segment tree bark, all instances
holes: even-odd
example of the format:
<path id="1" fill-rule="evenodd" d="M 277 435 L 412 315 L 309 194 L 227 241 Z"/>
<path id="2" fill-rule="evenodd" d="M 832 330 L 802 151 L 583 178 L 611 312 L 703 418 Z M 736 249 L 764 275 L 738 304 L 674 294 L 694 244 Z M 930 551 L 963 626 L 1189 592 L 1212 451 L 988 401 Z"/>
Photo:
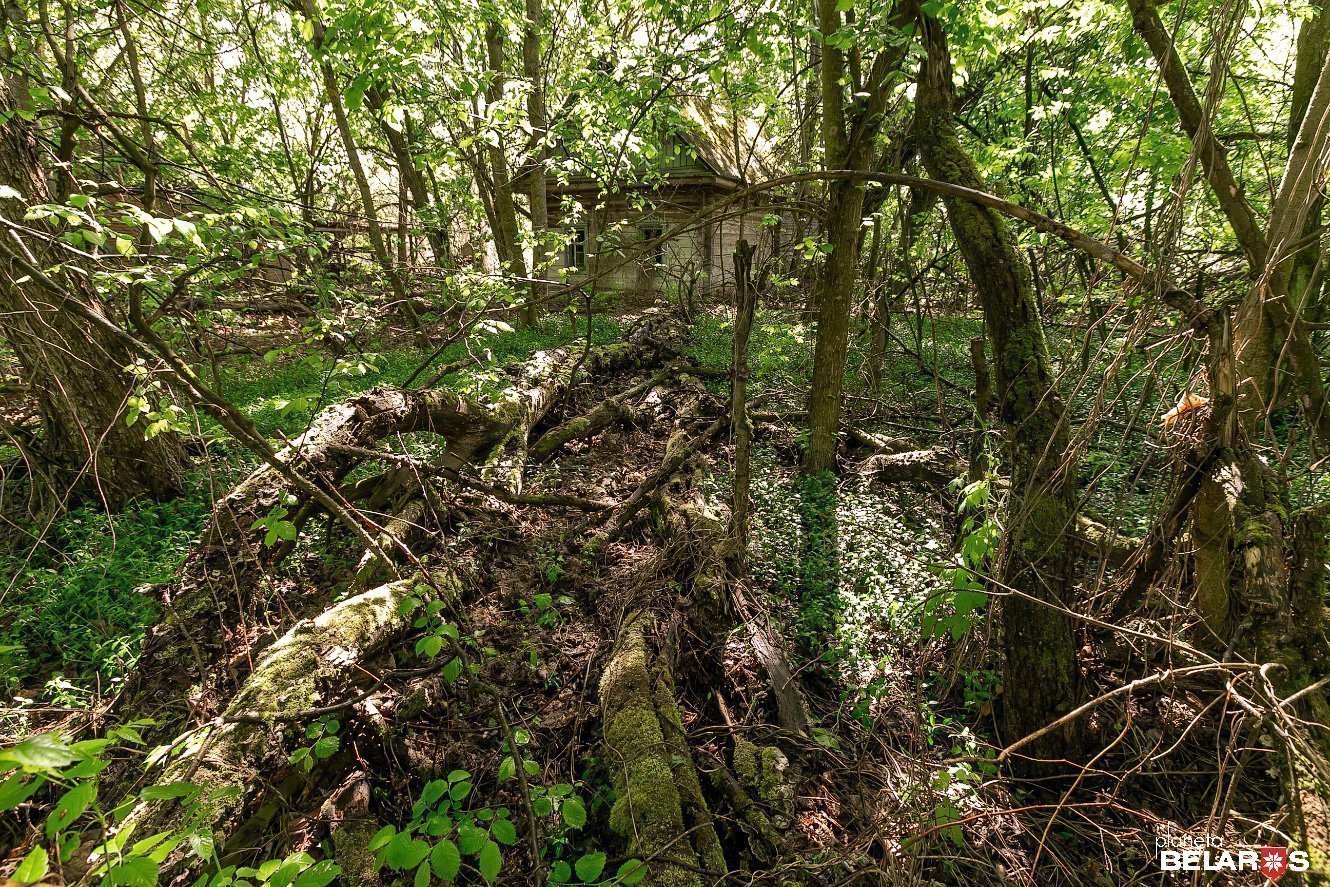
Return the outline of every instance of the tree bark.
<path id="1" fill-rule="evenodd" d="M 518 279 L 525 278 L 527 274 L 522 246 L 512 178 L 505 150 L 501 144 L 488 144 L 487 151 L 492 181 L 492 196 L 495 220 L 494 236 L 499 259 L 508 274 Z M 505 77 L 504 66 L 504 38 L 501 24 L 493 23 L 486 28 L 485 42 L 489 71 L 489 81 L 486 88 L 486 104 L 491 109 L 503 101 Z"/>
<path id="2" fill-rule="evenodd" d="M 734 256 L 735 276 L 735 320 L 732 345 L 730 415 L 731 438 L 734 448 L 734 465 L 730 531 L 732 550 L 730 557 L 732 575 L 743 576 L 746 571 L 750 500 L 752 428 L 747 409 L 748 358 L 749 342 L 758 296 L 751 280 L 753 251 L 747 240 L 739 240 Z"/>
<path id="3" fill-rule="evenodd" d="M 998 412 L 1005 428 L 1007 455 L 1012 474 L 1012 496 L 998 572 L 999 586 L 1010 590 L 1003 600 L 1004 712 L 1008 742 L 1027 736 L 1069 710 L 1080 696 L 1080 679 L 1071 620 L 1056 609 L 1070 603 L 1073 554 L 1070 535 L 1075 519 L 1075 461 L 1064 464 L 1069 447 L 1063 407 L 1050 374 L 1048 353 L 1029 271 L 1016 250 L 1004 219 L 991 209 L 943 195 L 948 217 L 981 302 L 994 359 Z M 947 41 L 939 23 L 921 14 L 927 52 L 916 92 L 915 133 L 921 156 L 933 178 L 977 189 L 984 185 L 978 170 L 957 137 L 954 116 L 954 85 Z M 1042 737 L 1034 754 L 1055 760 L 1076 755 L 1082 741 L 1076 726 L 1070 725 Z"/>
<path id="4" fill-rule="evenodd" d="M 543 75 L 541 64 L 541 30 L 543 15 L 542 0 L 525 0 L 525 22 L 522 45 L 524 75 L 528 82 L 527 104 L 529 125 L 532 131 L 533 148 L 528 170 L 531 226 L 533 239 L 531 301 L 523 311 L 523 322 L 534 323 L 539 319 L 539 308 L 547 289 L 543 282 L 548 262 L 544 240 L 548 227 L 548 213 L 546 179 L 546 166 L 548 126 Z"/>
<path id="5" fill-rule="evenodd" d="M 126 400 L 135 393 L 135 381 L 127 370 L 136 360 L 124 343 L 63 307 L 57 298 L 26 280 L 29 275 L 0 259 L 0 333 L 14 352 L 29 390 L 36 400 L 43 433 L 40 450 L 44 464 L 38 467 L 57 481 L 61 498 L 95 497 L 114 509 L 137 497 L 165 498 L 181 492 L 184 455 L 179 436 L 169 430 L 145 440 L 145 421 L 126 424 Z M 39 160 L 36 135 L 31 124 L 15 113 L 27 103 L 26 84 L 20 76 L 9 76 L 0 84 L 0 184 L 18 192 L 26 204 L 48 203 L 52 199 Z M 66 274 L 63 281 L 68 298 L 78 299 L 85 311 L 104 317 L 107 310 L 83 274 Z M 51 245 L 29 241 L 26 245 L 40 266 Z"/>
<path id="6" fill-rule="evenodd" d="M 1288 149 L 1292 154 L 1325 59 L 1330 53 L 1330 16 L 1326 13 L 1324 0 L 1314 5 L 1313 16 L 1302 23 L 1298 36 L 1288 135 Z M 1317 194 L 1297 241 L 1304 245 L 1292 259 L 1289 271 L 1289 291 L 1295 308 L 1313 321 L 1323 321 L 1324 313 L 1320 295 L 1325 274 L 1320 268 L 1322 243 L 1319 232 L 1324 196 Z"/>
<path id="7" fill-rule="evenodd" d="M 1156 6 L 1148 0 L 1128 0 L 1134 27 L 1155 58 L 1185 134 L 1189 137 L 1210 187 L 1257 281 L 1240 307 L 1233 324 L 1234 391 L 1212 391 L 1212 396 L 1233 394 L 1242 425 L 1254 430 L 1275 407 L 1278 397 L 1276 378 L 1278 365 L 1287 351 L 1307 416 L 1323 443 L 1330 444 L 1330 415 L 1325 408 L 1325 398 L 1318 360 L 1305 324 L 1290 300 L 1288 265 L 1278 261 L 1271 265 L 1271 240 L 1239 184 L 1224 147 L 1212 131 L 1210 121 L 1174 43 L 1159 16 Z M 1272 227 L 1278 218 L 1280 201 L 1272 205 Z M 1284 180 L 1294 168 L 1295 148 Z"/>
<path id="8" fill-rule="evenodd" d="M 863 179 L 847 178 L 830 182 L 824 236 L 831 249 L 813 289 L 817 328 L 809 403 L 809 435 L 803 461 L 805 471 L 814 474 L 835 469 L 837 438 L 849 339 L 850 313 L 858 278 L 865 193 Z M 857 48 L 849 61 L 852 97 L 850 104 L 846 99 L 847 53 L 826 40 L 839 30 L 843 19 L 838 0 L 817 0 L 818 27 L 824 36 L 819 69 L 823 107 L 822 128 L 824 161 L 828 169 L 868 170 L 874 141 L 882 126 L 891 75 L 899 70 L 907 40 L 878 52 L 866 77 L 862 74 Z"/>

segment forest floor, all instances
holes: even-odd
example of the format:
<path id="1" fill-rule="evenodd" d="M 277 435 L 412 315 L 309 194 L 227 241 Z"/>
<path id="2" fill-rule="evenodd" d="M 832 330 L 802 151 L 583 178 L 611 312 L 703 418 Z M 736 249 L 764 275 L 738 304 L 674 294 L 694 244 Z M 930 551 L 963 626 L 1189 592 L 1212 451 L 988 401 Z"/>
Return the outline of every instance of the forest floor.
<path id="1" fill-rule="evenodd" d="M 810 332 L 795 316 L 760 315 L 753 336 L 753 396 L 761 404 L 753 471 L 749 591 L 795 657 L 814 723 L 806 737 L 775 728 L 775 703 L 751 638 L 738 628 L 715 639 L 703 579 L 712 558 L 695 523 L 681 536 L 672 514 L 724 523 L 733 457 L 726 442 L 699 448 L 637 523 L 589 562 L 576 553 L 594 527 L 585 511 L 448 493 L 425 557 L 458 568 L 465 591 L 455 607 L 422 616 L 410 638 L 361 665 L 379 677 L 358 704 L 312 721 L 289 757 L 293 769 L 335 735 L 328 761 L 293 792 L 273 786 L 257 859 L 334 845 L 347 883 L 374 883 L 376 860 L 344 849 L 355 817 L 423 837 L 432 815 L 485 824 L 500 845 L 518 842 L 500 820 L 538 819 L 538 840 L 504 850 L 503 883 L 529 883 L 535 854 L 556 872 L 604 852 L 613 868 L 625 859 L 609 842 L 616 777 L 604 741 L 602 677 L 633 614 L 649 611 L 648 646 L 671 662 L 682 730 L 711 801 L 722 846 L 766 871 L 743 882 L 841 883 L 854 873 L 884 882 L 1129 884 L 1150 882 L 1156 832 L 1203 819 L 1208 798 L 1172 792 L 1173 769 L 1201 779 L 1220 729 L 1197 699 L 1149 700 L 1091 728 L 1120 734 L 1111 753 L 1076 783 L 1014 789 L 993 761 L 1000 694 L 983 607 L 959 614 L 936 608 L 956 579 L 957 549 L 976 528 L 957 512 L 960 485 L 880 484 L 852 468 L 872 453 L 848 451 L 849 469 L 833 491 L 834 608 L 808 610 L 807 488 L 798 477 L 799 423 L 781 418 L 801 408 L 811 360 Z M 82 508 L 56 519 L 39 540 L 12 538 L 0 556 L 5 616 L 0 617 L 0 677 L 9 703 L 0 716 L 3 734 L 94 724 L 123 690 L 145 633 L 159 618 L 156 589 L 173 581 L 220 496 L 256 466 L 251 457 L 200 419 L 198 453 L 186 496 L 169 503 L 145 503 L 113 516 Z M 699 371 L 633 399 L 634 420 L 568 445 L 551 461 L 528 468 L 523 493 L 623 502 L 661 465 L 702 404 L 723 394 L 731 339 L 729 315 L 719 308 L 694 317 L 683 350 Z M 276 318 L 243 332 L 243 350 L 217 370 L 223 392 L 269 436 L 295 437 L 321 408 L 378 385 L 400 384 L 420 365 L 421 352 L 395 345 L 328 359 L 302 346 L 295 324 Z M 971 434 L 968 341 L 979 325 L 961 316 L 913 358 L 894 348 L 875 397 L 857 361 L 847 402 L 855 427 L 924 448 L 945 445 L 963 454 Z M 525 330 L 497 330 L 470 348 L 482 361 L 449 377 L 448 387 L 481 399 L 503 389 L 509 367 L 542 350 L 613 342 L 636 318 L 597 316 L 588 332 L 564 316 Z M 322 541 L 302 539 L 281 569 L 276 609 L 307 618 L 352 595 L 355 555 L 329 524 Z M 647 369 L 575 386 L 549 423 L 576 416 L 652 374 Z M 1086 637 L 1088 680 L 1107 689 L 1130 679 L 1127 655 Z M 451 625 L 474 685 L 502 689 L 500 697 L 456 691 L 452 660 L 427 644 Z M 725 789 L 727 774 L 738 779 L 782 839 L 774 849 Z M 1134 482 L 1105 455 L 1106 496 L 1148 496 L 1149 474 L 1139 470 Z M 1160 762 L 1126 782 L 1117 765 L 1149 758 Z M 439 366 L 466 356 L 459 344 L 438 357 Z M 1258 795 L 1270 786 L 1255 778 L 1243 791 Z M 329 699 L 345 697 L 346 687 L 326 687 Z"/>

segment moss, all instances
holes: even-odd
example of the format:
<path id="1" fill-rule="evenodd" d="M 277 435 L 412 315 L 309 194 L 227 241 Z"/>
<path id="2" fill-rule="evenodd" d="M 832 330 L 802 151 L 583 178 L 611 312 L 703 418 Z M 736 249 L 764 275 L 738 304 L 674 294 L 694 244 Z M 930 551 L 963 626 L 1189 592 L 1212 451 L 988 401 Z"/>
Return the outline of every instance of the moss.
<path id="1" fill-rule="evenodd" d="M 354 884 L 373 884 L 381 882 L 374 853 L 368 849 L 369 842 L 378 830 L 378 823 L 371 821 L 350 822 L 332 832 L 333 858 L 341 869 L 341 883 Z"/>
<path id="2" fill-rule="evenodd" d="M 753 791 L 761 801 L 783 807 L 788 805 L 789 799 L 784 780 L 784 773 L 789 763 L 781 750 L 772 746 L 760 746 L 737 736 L 733 756 L 735 772 L 743 784 Z"/>
<path id="3" fill-rule="evenodd" d="M 610 828 L 626 840 L 636 855 L 657 860 L 674 859 L 695 867 L 698 861 L 688 841 L 679 839 L 686 834 L 680 796 L 651 692 L 644 633 L 645 615 L 640 613 L 629 616 L 601 680 L 600 697 L 610 760 L 618 762 L 615 772 L 616 799 L 609 816 Z M 651 866 L 645 883 L 662 887 L 700 887 L 700 880 L 693 871 L 665 863 Z"/>
<path id="4" fill-rule="evenodd" d="M 669 669 L 662 669 L 657 679 L 655 691 L 655 707 L 667 749 L 675 783 L 680 794 L 681 804 L 691 830 L 691 840 L 704 867 L 717 871 L 727 871 L 728 867 L 710 812 L 703 795 L 696 768 L 688 748 L 679 710 L 674 695 L 675 685 Z"/>

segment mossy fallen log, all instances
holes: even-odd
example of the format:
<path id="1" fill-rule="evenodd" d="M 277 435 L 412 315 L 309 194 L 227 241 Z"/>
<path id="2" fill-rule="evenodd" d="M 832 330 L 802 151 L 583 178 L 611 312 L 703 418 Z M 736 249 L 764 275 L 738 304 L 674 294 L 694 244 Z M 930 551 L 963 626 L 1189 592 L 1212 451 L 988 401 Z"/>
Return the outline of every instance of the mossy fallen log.
<path id="1" fill-rule="evenodd" d="M 330 492 L 373 452 L 374 445 L 391 436 L 430 432 L 447 442 L 440 466 L 451 469 L 478 462 L 504 477 L 504 487 L 520 490 L 528 433 L 562 398 L 574 369 L 592 375 L 614 373 L 660 360 L 661 350 L 649 336 L 655 325 L 644 322 L 630 340 L 588 350 L 569 348 L 539 352 L 512 371 L 513 383 L 502 398 L 488 405 L 445 390 L 405 390 L 378 388 L 321 411 L 308 430 L 280 452 L 280 459 Z M 150 630 L 128 697 L 130 709 L 187 691 L 245 643 L 243 628 L 262 612 L 275 594 L 270 582 L 272 571 L 290 549 L 306 518 L 318 509 L 274 468 L 264 465 L 217 502 L 202 538 L 187 558 L 178 583 L 165 594 L 165 619 Z M 400 541 L 350 508 L 369 538 L 379 541 L 375 568 L 388 568 L 394 559 L 384 556 L 383 545 L 397 549 Z M 245 657 L 240 658 L 238 677 L 243 678 Z M 276 544 L 264 545 L 268 534 Z"/>
<path id="2" fill-rule="evenodd" d="M 408 597 L 420 593 L 444 601 L 456 599 L 462 585 L 456 575 L 440 573 L 431 577 L 435 590 L 415 578 L 400 580 L 366 591 L 331 607 L 316 618 L 297 623 L 264 654 L 222 715 L 172 742 L 170 761 L 155 781 L 159 787 L 196 787 L 184 800 L 176 797 L 141 799 L 115 831 L 132 830 L 139 838 L 165 830 L 186 830 L 199 826 L 209 827 L 219 852 L 245 820 L 247 812 L 273 773 L 284 770 L 295 747 L 306 740 L 306 724 L 338 701 L 321 697 L 326 687 L 347 687 L 363 660 L 409 631 L 412 617 L 401 605 Z M 169 860 L 167 868 L 188 865 L 183 852 Z"/>
<path id="3" fill-rule="evenodd" d="M 933 484 L 945 484 L 965 472 L 965 462 L 952 451 L 940 447 L 931 449 L 880 453 L 871 457 L 859 466 L 858 472 L 870 478 L 872 482 L 882 484 L 909 482 Z"/>
<path id="4" fill-rule="evenodd" d="M 610 828 L 627 844 L 630 854 L 647 861 L 648 872 L 644 883 L 652 887 L 702 887 L 698 870 L 724 871 L 724 860 L 715 830 L 698 784 L 697 774 L 683 738 L 669 670 L 651 665 L 646 636 L 651 617 L 639 610 L 626 617 L 600 681 L 599 695 L 608 763 L 614 774 L 616 800 L 610 814 Z"/>

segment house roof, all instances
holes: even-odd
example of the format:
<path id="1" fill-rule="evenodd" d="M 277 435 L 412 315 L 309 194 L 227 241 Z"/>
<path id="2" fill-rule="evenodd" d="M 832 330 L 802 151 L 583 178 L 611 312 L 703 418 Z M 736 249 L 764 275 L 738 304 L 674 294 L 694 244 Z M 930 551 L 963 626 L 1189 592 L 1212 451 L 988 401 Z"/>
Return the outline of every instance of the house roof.
<path id="1" fill-rule="evenodd" d="M 776 177 L 770 158 L 770 145 L 755 121 L 747 120 L 739 122 L 718 112 L 710 102 L 697 98 L 689 98 L 679 103 L 678 110 L 685 123 L 679 135 L 694 149 L 700 159 L 717 174 L 746 185 Z"/>
<path id="2" fill-rule="evenodd" d="M 771 160 L 771 147 L 756 121 L 747 120 L 737 124 L 732 119 L 717 111 L 708 100 L 688 96 L 674 105 L 681 124 L 672 134 L 690 148 L 707 172 L 736 186 L 745 186 L 778 176 Z M 554 195 L 571 190 L 583 189 L 593 180 L 588 176 L 575 175 L 564 183 L 551 179 L 549 194 Z M 698 170 L 695 166 L 691 169 L 677 167 L 664 170 L 666 176 L 678 180 L 697 176 Z M 524 170 L 515 181 L 525 176 L 529 170 Z"/>

